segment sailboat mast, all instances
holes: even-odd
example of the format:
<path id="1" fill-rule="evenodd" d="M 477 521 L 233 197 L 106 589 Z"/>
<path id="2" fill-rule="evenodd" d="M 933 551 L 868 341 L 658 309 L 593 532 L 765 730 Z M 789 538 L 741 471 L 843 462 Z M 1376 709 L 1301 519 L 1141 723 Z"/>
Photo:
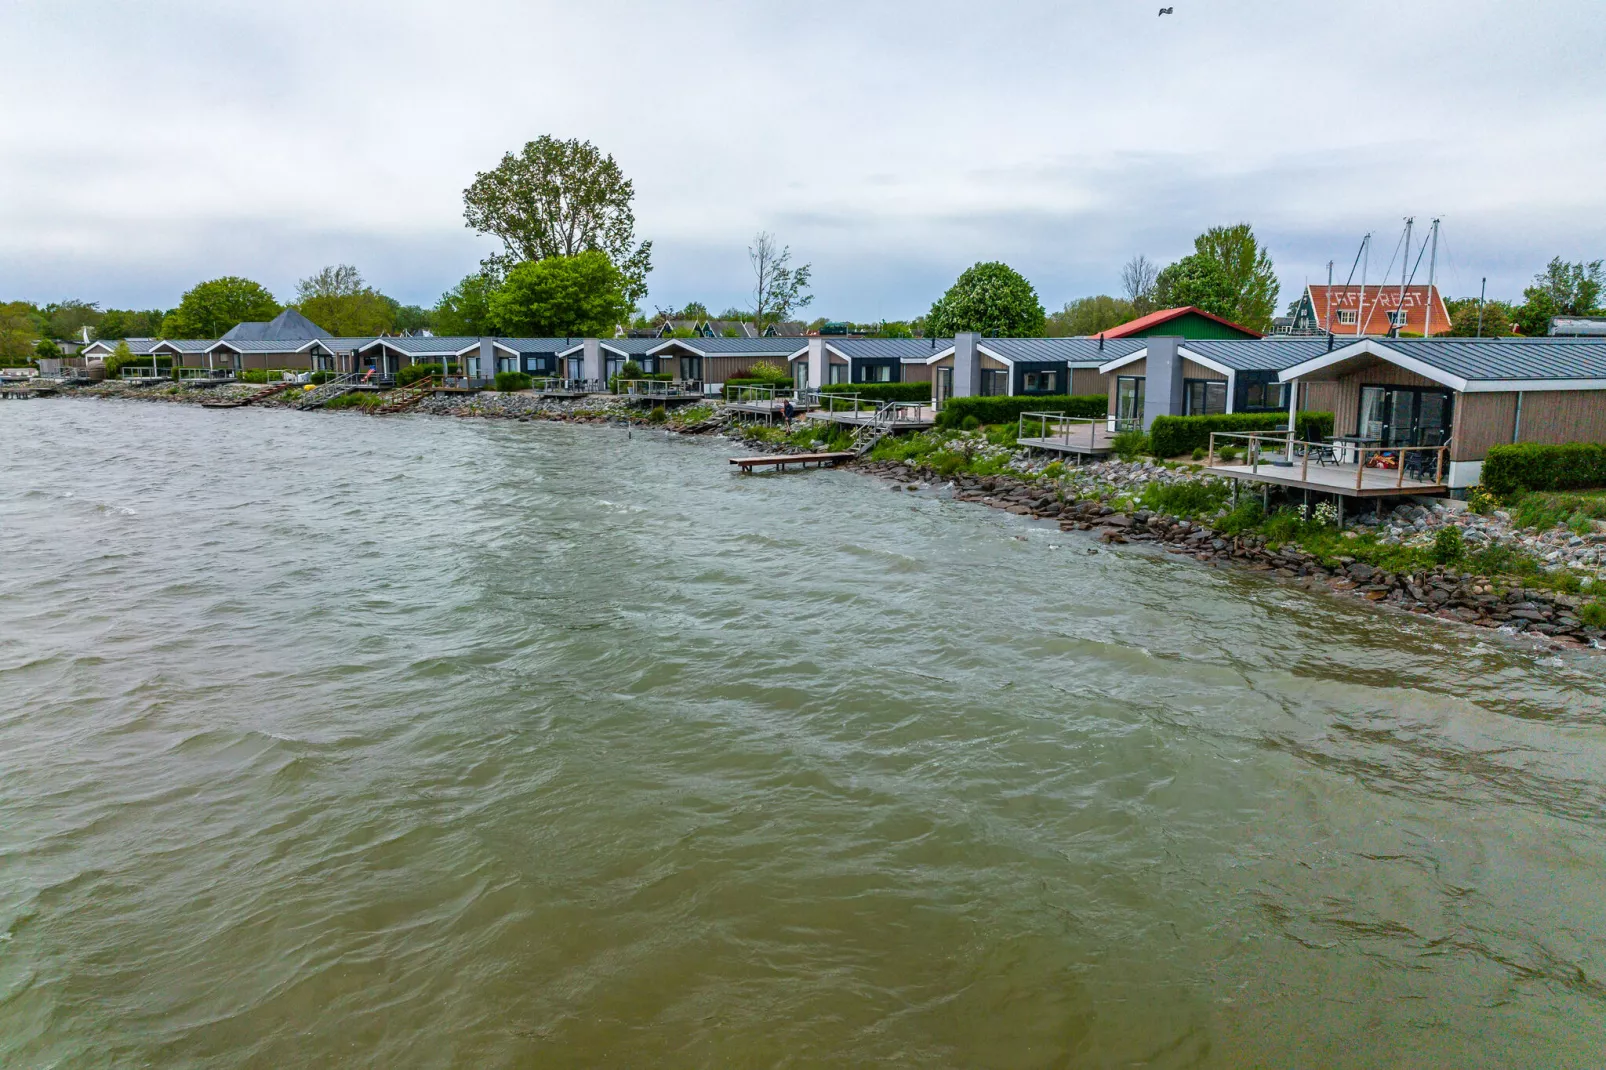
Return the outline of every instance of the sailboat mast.
<path id="1" fill-rule="evenodd" d="M 1405 224 L 1404 242 L 1398 306 L 1395 314 L 1392 318 L 1394 322 L 1388 334 L 1393 337 L 1399 337 L 1400 326 L 1404 321 L 1405 301 L 1407 282 L 1407 271 L 1410 265 L 1409 252 L 1414 222 L 1414 217 L 1406 217 Z"/>
<path id="2" fill-rule="evenodd" d="M 1428 279 L 1426 297 L 1426 314 L 1423 333 L 1424 338 L 1431 337 L 1431 318 L 1433 309 L 1434 287 L 1437 248 L 1440 224 L 1440 218 L 1433 218 L 1432 223 L 1432 241 L 1430 257 L 1430 269 Z"/>
<path id="3" fill-rule="evenodd" d="M 1363 238 L 1362 251 L 1362 273 L 1357 314 L 1356 335 L 1360 336 L 1363 332 L 1365 323 L 1364 305 L 1367 275 L 1369 266 L 1369 253 L 1372 234 L 1368 232 Z"/>

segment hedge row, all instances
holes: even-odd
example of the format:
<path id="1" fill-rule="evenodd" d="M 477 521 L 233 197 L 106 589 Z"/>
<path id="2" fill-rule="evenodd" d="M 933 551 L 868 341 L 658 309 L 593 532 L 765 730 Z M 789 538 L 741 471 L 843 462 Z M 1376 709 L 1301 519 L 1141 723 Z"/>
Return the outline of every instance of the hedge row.
<path id="1" fill-rule="evenodd" d="M 910 382 L 906 383 L 865 383 L 857 384 L 845 383 L 831 384 L 821 388 L 821 393 L 856 394 L 867 400 L 918 402 L 929 402 L 931 398 L 931 382 Z"/>
<path id="2" fill-rule="evenodd" d="M 793 386 L 792 380 L 788 378 L 784 379 L 777 379 L 746 377 L 732 377 L 724 381 L 724 386 L 752 386 L 774 388 L 787 388 Z"/>
<path id="3" fill-rule="evenodd" d="M 1489 449 L 1483 463 L 1481 480 L 1486 489 L 1500 497 L 1527 490 L 1542 491 L 1580 490 L 1606 487 L 1606 445 L 1587 443 L 1556 445 L 1525 443 L 1495 446 Z"/>
<path id="4" fill-rule="evenodd" d="M 1194 416 L 1157 416 L 1149 431 L 1153 456 L 1168 458 L 1190 453 L 1197 448 L 1208 448 L 1211 432 L 1243 433 L 1286 430 L 1288 419 L 1285 413 L 1238 413 Z M 1308 441 L 1322 441 L 1331 436 L 1334 418 L 1332 412 L 1306 411 L 1296 415 L 1296 438 Z M 1229 440 L 1233 446 L 1241 446 L 1245 443 Z"/>
<path id="5" fill-rule="evenodd" d="M 426 363 L 422 364 L 410 364 L 399 369 L 394 377 L 398 386 L 408 386 L 430 376 L 443 375 L 443 365 L 439 363 Z"/>
<path id="6" fill-rule="evenodd" d="M 526 373 L 515 371 L 500 371 L 494 377 L 495 390 L 499 392 L 513 392 L 531 389 L 533 382 L 532 377 Z"/>
<path id="7" fill-rule="evenodd" d="M 1061 413 L 1074 417 L 1096 419 L 1106 417 L 1108 408 L 1108 395 L 990 396 L 973 396 L 948 399 L 937 418 L 937 426 L 945 428 L 958 427 L 967 417 L 974 416 L 982 424 L 1016 423 L 1020 414 L 1027 412 Z"/>

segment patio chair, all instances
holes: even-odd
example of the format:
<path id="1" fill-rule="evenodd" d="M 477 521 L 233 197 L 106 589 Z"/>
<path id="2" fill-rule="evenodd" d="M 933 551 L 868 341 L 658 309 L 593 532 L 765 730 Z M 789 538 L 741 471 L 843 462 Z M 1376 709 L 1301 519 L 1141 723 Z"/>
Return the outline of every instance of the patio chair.
<path id="1" fill-rule="evenodd" d="M 1337 465 L 1338 461 L 1333 444 L 1321 441 L 1312 441 L 1307 443 L 1302 447 L 1304 455 L 1315 461 L 1322 467 L 1330 463 Z"/>
<path id="2" fill-rule="evenodd" d="M 1437 470 L 1437 454 L 1433 452 L 1412 450 L 1404 453 L 1404 473 L 1406 477 L 1424 482 L 1431 482 Z"/>

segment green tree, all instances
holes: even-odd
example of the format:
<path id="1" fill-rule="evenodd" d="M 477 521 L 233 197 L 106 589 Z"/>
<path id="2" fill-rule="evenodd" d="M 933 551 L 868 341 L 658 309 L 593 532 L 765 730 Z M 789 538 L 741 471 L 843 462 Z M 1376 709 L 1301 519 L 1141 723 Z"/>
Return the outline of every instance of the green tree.
<path id="1" fill-rule="evenodd" d="M 103 317 L 96 303 L 74 300 L 50 303 L 42 309 L 47 321 L 45 333 L 48 338 L 83 341 L 83 328 L 88 327 L 92 337 L 96 336 L 96 330 Z"/>
<path id="2" fill-rule="evenodd" d="M 490 334 L 494 331 L 490 313 L 490 299 L 500 285 L 500 280 L 485 272 L 467 276 L 455 287 L 443 295 L 432 312 L 433 332 L 443 336 L 478 336 Z"/>
<path id="3" fill-rule="evenodd" d="M 803 293 L 809 288 L 811 265 L 807 264 L 792 268 L 789 247 L 778 246 L 774 236 L 762 230 L 754 238 L 748 252 L 755 279 L 753 321 L 756 330 L 761 336 L 769 325 L 786 320 L 796 310 L 805 307 L 812 302 L 814 296 Z"/>
<path id="4" fill-rule="evenodd" d="M 1156 284 L 1155 293 L 1158 306 L 1165 308 L 1193 306 L 1212 314 L 1232 319 L 1237 305 L 1236 296 L 1231 281 L 1220 266 L 1214 259 L 1195 253 L 1185 257 L 1160 272 Z"/>
<path id="5" fill-rule="evenodd" d="M 1280 288 L 1273 264 L 1265 247 L 1257 242 L 1249 223 L 1213 227 L 1195 239 L 1195 255 L 1211 261 L 1219 268 L 1231 294 L 1231 305 L 1225 312 L 1214 308 L 1208 310 L 1254 330 L 1265 331 L 1271 328 Z"/>
<path id="6" fill-rule="evenodd" d="M 1476 297 L 1445 301 L 1451 317 L 1449 330 L 1443 334 L 1452 337 L 1473 337 L 1479 335 L 1479 301 Z M 1503 337 L 1511 334 L 1513 309 L 1508 302 L 1489 300 L 1483 303 L 1482 337 Z"/>
<path id="7" fill-rule="evenodd" d="M 378 293 L 366 284 L 357 268 L 350 265 L 326 266 L 317 273 L 298 282 L 295 308 L 319 327 L 338 337 L 369 337 L 387 333 L 393 328 L 395 302 Z"/>
<path id="8" fill-rule="evenodd" d="M 963 272 L 955 283 L 932 307 L 926 318 L 925 331 L 932 336 L 946 337 L 962 330 L 1013 337 L 1029 337 L 1041 334 L 1045 321 L 1044 310 L 1033 287 L 1024 277 L 1001 262 L 980 262 Z"/>
<path id="9" fill-rule="evenodd" d="M 1535 337 L 1549 334 L 1549 319 L 1555 316 L 1587 316 L 1596 310 L 1606 276 L 1603 272 L 1603 261 L 1570 263 L 1557 257 L 1552 259 L 1544 271 L 1535 276 L 1533 284 L 1524 290 L 1524 304 L 1516 310 L 1516 322 L 1523 335 Z"/>
<path id="10" fill-rule="evenodd" d="M 178 307 L 165 317 L 160 334 L 170 338 L 215 339 L 239 323 L 267 321 L 277 315 L 283 309 L 267 289 L 254 281 L 235 276 L 227 276 L 199 283 L 184 294 Z"/>
<path id="11" fill-rule="evenodd" d="M 504 242 L 505 252 L 492 259 L 500 272 L 517 263 L 574 256 L 589 250 L 601 250 L 625 278 L 624 293 L 632 309 L 646 294 L 646 277 L 650 270 L 651 242 L 634 242 L 633 186 L 610 155 L 605 155 L 588 141 L 556 139 L 544 136 L 527 143 L 518 155 L 508 153 L 494 170 L 478 173 L 464 195 L 466 225 L 478 232 L 492 235 Z"/>
<path id="12" fill-rule="evenodd" d="M 404 305 L 392 298 L 384 297 L 385 301 L 391 306 L 391 314 L 393 329 L 410 333 L 426 330 L 433 330 L 434 317 L 432 311 L 417 305 Z"/>
<path id="13" fill-rule="evenodd" d="M 63 351 L 55 341 L 49 338 L 43 338 L 36 345 L 34 355 L 36 359 L 44 359 L 59 358 L 63 357 Z"/>
<path id="14" fill-rule="evenodd" d="M 561 256 L 526 262 L 512 268 L 501 288 L 490 298 L 490 318 L 505 333 L 538 337 L 611 336 L 615 327 L 629 316 L 633 307 L 626 294 L 628 281 L 620 269 L 601 250 L 587 250 L 572 256 Z"/>
<path id="15" fill-rule="evenodd" d="M 875 337 L 888 338 L 913 338 L 915 335 L 909 323 L 905 321 L 882 321 L 875 332 Z"/>
<path id="16" fill-rule="evenodd" d="M 1131 302 L 1106 295 L 1079 298 L 1066 304 L 1062 310 L 1049 316 L 1045 325 L 1045 335 L 1053 337 L 1091 336 L 1128 322 L 1139 315 Z"/>
<path id="17" fill-rule="evenodd" d="M 140 338 L 158 337 L 165 314 L 162 310 L 124 310 L 110 309 L 105 311 L 94 331 L 96 338 L 111 340 L 133 337 Z"/>
<path id="18" fill-rule="evenodd" d="M 11 302 L 0 305 L 0 366 L 24 366 L 33 358 L 40 335 L 34 306 L 26 302 Z"/>

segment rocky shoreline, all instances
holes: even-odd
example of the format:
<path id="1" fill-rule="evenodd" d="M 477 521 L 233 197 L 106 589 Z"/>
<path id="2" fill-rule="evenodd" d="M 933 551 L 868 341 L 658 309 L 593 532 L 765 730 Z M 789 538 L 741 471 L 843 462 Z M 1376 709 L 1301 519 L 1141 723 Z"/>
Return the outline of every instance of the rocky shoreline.
<path id="1" fill-rule="evenodd" d="M 950 487 L 954 500 L 984 505 L 1029 518 L 1056 521 L 1062 531 L 1085 532 L 1107 544 L 1150 543 L 1208 566 L 1244 568 L 1306 587 L 1437 620 L 1531 638 L 1556 648 L 1599 649 L 1606 645 L 1606 631 L 1586 625 L 1577 613 L 1585 598 L 1523 587 L 1501 590 L 1496 578 L 1443 567 L 1400 575 L 1342 556 L 1333 568 L 1294 545 L 1273 547 L 1263 536 L 1218 534 L 1208 523 L 1137 509 L 1121 510 L 1108 503 L 1111 496 L 1139 491 L 1150 482 L 1185 482 L 1199 477 L 1146 462 L 1111 461 L 1065 470 L 1066 480 L 1047 483 L 1040 478 L 1047 463 L 1011 460 L 1011 475 L 945 477 L 933 470 L 900 461 L 855 461 L 848 468 L 906 489 Z M 644 408 L 608 398 L 550 399 L 524 393 L 434 396 L 425 397 L 411 411 L 427 415 L 590 424 L 627 423 L 660 427 L 683 434 L 722 434 L 766 453 L 804 452 L 747 434 L 735 414 L 719 410 L 689 422 L 667 414 L 654 421 Z M 1445 526 L 1456 526 L 1470 545 L 1515 541 L 1555 567 L 1597 569 L 1606 562 L 1606 532 L 1587 537 L 1565 532 L 1516 533 L 1503 513 L 1489 518 L 1443 506 L 1406 505 L 1366 521 L 1384 542 L 1418 546 Z M 62 389 L 61 397 L 94 397 L 184 403 L 247 400 L 268 388 L 240 383 L 206 390 L 177 387 L 130 387 L 118 382 Z M 294 391 L 261 400 L 265 406 L 294 407 L 298 397 Z"/>

